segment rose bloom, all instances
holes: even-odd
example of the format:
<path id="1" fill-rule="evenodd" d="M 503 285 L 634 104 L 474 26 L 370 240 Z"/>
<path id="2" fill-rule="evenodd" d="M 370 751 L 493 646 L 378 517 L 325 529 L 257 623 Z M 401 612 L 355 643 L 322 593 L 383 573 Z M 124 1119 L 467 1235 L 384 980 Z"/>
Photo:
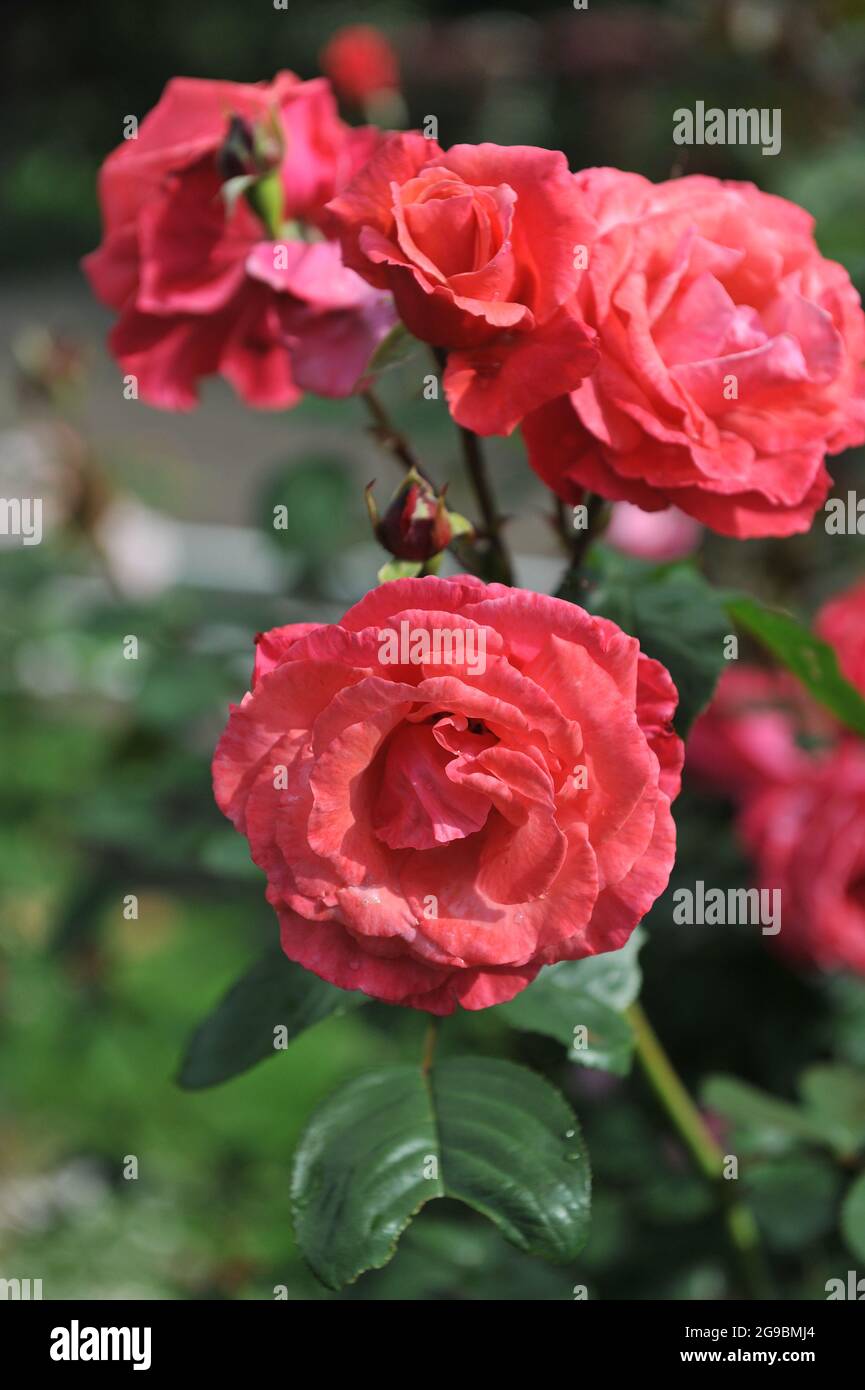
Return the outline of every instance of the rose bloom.
<path id="1" fill-rule="evenodd" d="M 815 625 L 818 635 L 834 648 L 843 675 L 865 696 L 865 580 L 860 582 L 824 605 L 817 617 Z"/>
<path id="2" fill-rule="evenodd" d="M 330 79 L 336 91 L 348 101 L 362 106 L 368 98 L 383 92 L 396 90 L 399 86 L 399 76 L 396 55 L 386 37 L 372 25 L 355 25 L 342 28 L 335 33 L 323 50 L 320 59 L 322 69 Z"/>
<path id="3" fill-rule="evenodd" d="M 687 557 L 699 547 L 703 532 L 702 526 L 673 506 L 659 512 L 648 512 L 627 502 L 619 502 L 612 507 L 609 523 L 604 533 L 605 543 L 631 556 L 659 563 L 667 563 Z"/>
<path id="4" fill-rule="evenodd" d="M 760 886 L 780 888 L 783 916 L 778 943 L 793 956 L 823 968 L 849 968 L 865 975 L 865 743 L 851 739 L 842 741 L 831 755 L 814 761 L 809 775 L 793 782 L 771 785 L 746 805 L 740 820 L 741 839 L 757 865 Z"/>
<path id="5" fill-rule="evenodd" d="M 654 185 L 643 177 L 610 169 L 590 169 L 576 176 L 575 183 L 599 227 L 577 297 L 578 311 L 600 337 L 599 369 L 568 394 L 538 409 L 523 424 L 531 465 L 564 501 L 577 502 L 584 486 L 610 499 L 629 501 L 651 511 L 673 504 L 719 533 L 744 538 L 806 531 L 829 488 L 824 458 L 865 440 L 865 317 L 845 269 L 821 256 L 814 241 L 812 218 L 798 206 L 749 186 L 697 175 Z"/>
<path id="6" fill-rule="evenodd" d="M 305 389 L 329 396 L 344 396 L 354 389 L 372 352 L 393 321 L 388 300 L 343 266 L 337 244 L 322 237 L 322 207 L 368 157 L 379 136 L 372 130 L 353 130 L 340 121 L 326 80 L 304 82 L 285 71 L 269 85 L 177 78 L 169 83 L 156 107 L 143 120 L 136 138 L 125 140 L 106 160 L 99 175 L 104 241 L 83 263 L 93 289 L 119 316 L 108 343 L 124 374 L 135 375 L 141 398 L 164 409 L 189 409 L 197 403 L 198 381 L 215 373 L 224 376 L 249 405 L 268 408 L 292 407 Z M 274 167 L 278 219 L 286 239 L 277 239 L 231 179 L 267 174 Z"/>
<path id="7" fill-rule="evenodd" d="M 533 147 L 502 147 L 492 144 L 454 146 L 446 153 L 416 132 L 391 136 L 360 173 L 329 205 L 333 228 L 342 241 L 345 262 L 375 286 L 392 290 L 401 318 L 413 335 L 448 352 L 443 384 L 452 415 L 461 425 L 482 435 L 510 433 L 527 412 L 575 388 L 596 362 L 594 338 L 580 318 L 574 296 L 580 280 L 578 248 L 589 243 L 595 230 L 563 154 Z"/>
<path id="8" fill-rule="evenodd" d="M 771 784 L 794 784 L 810 774 L 817 751 L 833 745 L 837 732 L 829 713 L 816 704 L 791 673 L 735 662 L 724 671 L 710 706 L 694 725 L 688 738 L 687 757 L 688 774 L 698 783 L 739 803 Z"/>
<path id="9" fill-rule="evenodd" d="M 683 748 L 670 723 L 678 697 L 668 673 L 615 625 L 558 599 L 463 577 L 394 580 L 372 591 L 334 625 L 296 624 L 270 631 L 258 640 L 252 691 L 233 709 L 214 758 L 214 787 L 218 805 L 250 842 L 251 856 L 267 876 L 267 896 L 279 915 L 283 949 L 290 958 L 340 987 L 437 1014 L 487 1007 L 512 998 L 547 964 L 619 949 L 666 885 L 676 849 L 670 802 L 678 791 Z"/>
<path id="10" fill-rule="evenodd" d="M 844 729 L 788 673 L 741 666 L 726 671 L 710 709 L 695 723 L 688 745 L 688 773 L 739 802 L 737 825 L 742 843 L 753 861 L 759 887 L 781 890 L 782 928 L 776 945 L 798 961 L 824 968 L 850 968 L 865 975 L 865 743 Z M 816 617 L 815 628 L 834 647 L 843 671 L 865 693 L 862 648 L 865 585 L 861 584 L 827 603 Z"/>

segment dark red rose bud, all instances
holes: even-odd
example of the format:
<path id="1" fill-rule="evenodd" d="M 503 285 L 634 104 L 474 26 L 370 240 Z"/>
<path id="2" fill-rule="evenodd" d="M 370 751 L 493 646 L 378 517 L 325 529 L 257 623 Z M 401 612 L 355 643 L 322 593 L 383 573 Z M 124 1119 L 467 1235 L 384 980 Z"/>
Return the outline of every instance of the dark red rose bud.
<path id="1" fill-rule="evenodd" d="M 379 543 L 397 559 L 419 562 L 428 561 L 445 549 L 456 532 L 464 529 L 462 525 L 455 527 L 445 505 L 446 485 L 438 495 L 431 483 L 414 467 L 405 476 L 404 480 L 393 496 L 383 517 L 379 517 L 377 508 L 371 492 L 372 484 L 366 489 L 366 499 L 372 525 Z"/>
<path id="2" fill-rule="evenodd" d="M 283 152 L 282 134 L 274 118 L 252 125 L 243 117 L 234 114 L 230 119 L 228 133 L 216 153 L 217 168 L 223 180 L 223 194 L 229 214 L 233 209 L 237 198 L 243 196 L 264 225 L 270 237 L 275 240 L 283 236 L 283 190 L 278 168 Z"/>
<path id="3" fill-rule="evenodd" d="M 241 116 L 233 115 L 230 119 L 228 132 L 216 156 L 217 167 L 222 178 L 227 180 L 247 175 L 254 175 L 260 172 L 256 162 L 255 136 L 251 124 Z"/>
<path id="4" fill-rule="evenodd" d="M 217 168 L 225 181 L 243 177 L 257 178 L 270 172 L 280 161 L 282 154 L 282 137 L 278 126 L 272 121 L 260 122 L 254 125 L 237 114 L 231 116 L 226 136 L 216 155 Z"/>

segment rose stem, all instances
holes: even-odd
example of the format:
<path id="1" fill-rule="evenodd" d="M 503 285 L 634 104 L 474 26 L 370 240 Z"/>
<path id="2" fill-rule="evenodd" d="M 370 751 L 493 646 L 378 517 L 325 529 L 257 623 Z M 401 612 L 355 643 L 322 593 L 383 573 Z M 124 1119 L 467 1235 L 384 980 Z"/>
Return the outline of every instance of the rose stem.
<path id="1" fill-rule="evenodd" d="M 371 388 L 361 393 L 374 422 L 373 432 L 381 444 L 392 452 L 408 471 L 413 468 L 420 470 L 419 462 L 406 438 L 395 428 L 381 402 Z"/>
<path id="2" fill-rule="evenodd" d="M 439 1017 L 433 1016 L 430 1020 L 425 1037 L 421 1069 L 424 1076 L 428 1076 L 432 1068 L 441 1022 Z"/>
<path id="3" fill-rule="evenodd" d="M 495 562 L 498 581 L 510 585 L 514 582 L 513 567 L 501 534 L 502 520 L 498 512 L 486 470 L 479 437 L 463 427 L 458 427 L 467 469 L 484 523 L 484 536 L 488 539 Z"/>
<path id="4" fill-rule="evenodd" d="M 502 536 L 503 519 L 499 514 L 487 473 L 479 437 L 472 431 L 461 426 L 457 426 L 466 467 L 484 524 L 483 537 L 489 542 L 496 569 L 496 580 L 512 586 L 514 581 L 513 567 Z M 443 349 L 434 348 L 433 353 L 442 375 L 446 367 L 447 355 Z"/>
<path id="5" fill-rule="evenodd" d="M 605 499 L 595 494 L 585 493 L 584 504 L 587 509 L 587 525 L 582 531 L 574 531 L 569 543 L 573 568 L 578 568 L 583 561 L 590 545 L 605 529 L 609 515 L 608 505 Z"/>
<path id="6" fill-rule="evenodd" d="M 634 1031 L 637 1055 L 651 1087 L 703 1174 L 714 1184 L 719 1183 L 728 1234 L 738 1254 L 743 1281 L 753 1299 L 772 1299 L 771 1284 L 760 1244 L 759 1232 L 753 1214 L 747 1206 L 732 1195 L 732 1190 L 723 1178 L 724 1155 L 672 1065 L 641 1006 L 635 1002 L 625 1012 Z"/>

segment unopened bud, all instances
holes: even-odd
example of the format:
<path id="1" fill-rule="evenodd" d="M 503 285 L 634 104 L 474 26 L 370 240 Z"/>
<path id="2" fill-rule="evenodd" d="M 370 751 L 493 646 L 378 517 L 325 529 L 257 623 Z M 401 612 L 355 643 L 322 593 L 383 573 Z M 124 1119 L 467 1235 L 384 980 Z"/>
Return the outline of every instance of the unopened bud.
<path id="1" fill-rule="evenodd" d="M 383 517 L 379 517 L 372 491 L 373 483 L 367 487 L 365 495 L 372 525 L 378 542 L 397 559 L 418 562 L 428 561 L 445 549 L 454 535 L 464 531 L 467 524 L 447 511 L 445 504 L 446 485 L 439 494 L 430 483 L 417 469 L 411 468 L 394 494 Z"/>

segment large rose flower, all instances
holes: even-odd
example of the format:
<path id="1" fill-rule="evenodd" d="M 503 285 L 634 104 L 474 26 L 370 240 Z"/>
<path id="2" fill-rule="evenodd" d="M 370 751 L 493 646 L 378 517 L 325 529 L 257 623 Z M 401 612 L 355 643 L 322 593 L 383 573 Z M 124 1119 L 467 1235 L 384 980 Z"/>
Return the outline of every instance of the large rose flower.
<path id="1" fill-rule="evenodd" d="M 669 804 L 678 791 L 683 746 L 669 724 L 678 696 L 667 672 L 613 624 L 557 599 L 462 577 L 395 580 L 371 592 L 336 625 L 301 624 L 273 630 L 259 639 L 252 690 L 233 710 L 214 759 L 214 790 L 220 807 L 250 842 L 252 857 L 268 876 L 267 896 L 278 912 L 285 954 L 340 987 L 439 1014 L 486 1007 L 513 998 L 545 964 L 620 948 L 668 882 L 676 840 Z"/>
<path id="2" fill-rule="evenodd" d="M 865 440 L 865 323 L 859 299 L 843 267 L 821 257 L 814 241 L 812 218 L 798 206 L 749 186 L 698 175 L 655 185 L 638 175 L 593 168 L 575 177 L 578 189 L 599 227 L 577 298 L 579 312 L 599 334 L 601 358 L 597 372 L 566 396 L 541 408 L 524 423 L 529 459 L 537 472 L 564 500 L 578 502 L 583 488 L 654 511 L 672 503 L 720 533 L 743 538 L 805 531 L 829 489 L 823 458 Z"/>
<path id="3" fill-rule="evenodd" d="M 337 244 L 322 237 L 322 207 L 370 155 L 378 137 L 374 131 L 349 129 L 339 118 L 326 80 L 304 82 L 284 71 L 269 85 L 178 78 L 170 82 L 156 107 L 143 120 L 136 138 L 125 140 L 106 160 L 99 177 L 104 241 L 83 263 L 96 294 L 121 315 L 108 341 L 124 373 L 136 376 L 140 396 L 155 406 L 184 410 L 196 405 L 198 381 L 213 374 L 222 374 L 249 405 L 279 409 L 296 404 L 302 389 L 336 397 L 353 391 L 374 347 L 394 320 L 390 303 L 342 264 Z M 263 201 L 253 212 L 252 182 L 270 173 L 268 219 Z"/>
<path id="4" fill-rule="evenodd" d="M 374 285 L 392 290 L 404 324 L 419 338 L 449 352 L 443 383 L 453 417 L 463 426 L 481 434 L 509 434 L 527 412 L 577 386 L 596 361 L 593 338 L 581 320 L 575 302 L 581 256 L 595 229 L 562 154 L 534 147 L 455 146 L 445 154 L 435 142 L 415 133 L 393 135 L 328 208 L 342 242 L 345 261 Z"/>

